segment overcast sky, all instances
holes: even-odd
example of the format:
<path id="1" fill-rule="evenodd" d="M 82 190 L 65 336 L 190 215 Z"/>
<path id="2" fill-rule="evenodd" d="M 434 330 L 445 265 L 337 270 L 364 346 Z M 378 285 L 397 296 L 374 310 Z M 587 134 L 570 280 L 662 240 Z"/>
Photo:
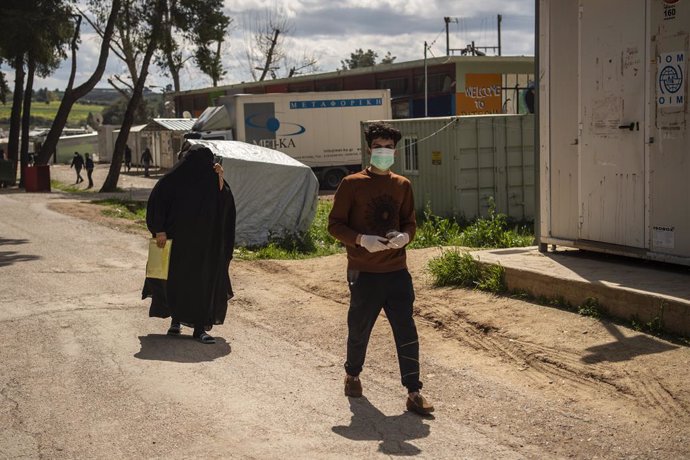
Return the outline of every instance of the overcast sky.
<path id="1" fill-rule="evenodd" d="M 450 24 L 450 48 L 463 48 L 474 39 L 476 46 L 493 46 L 497 44 L 496 15 L 502 14 L 502 55 L 534 55 L 534 0 L 282 0 L 225 0 L 226 12 L 233 20 L 223 62 L 228 73 L 220 84 L 229 84 L 252 80 L 245 52 L 248 32 L 257 16 L 261 16 L 268 9 L 281 9 L 292 24 L 293 31 L 287 38 L 287 47 L 293 60 L 297 60 L 306 54 L 317 56 L 319 72 L 333 71 L 341 66 L 340 62 L 358 48 L 375 50 L 382 58 L 389 50 L 399 63 L 423 58 L 423 44 L 425 40 L 431 45 L 429 56 L 441 56 L 446 54 L 445 16 L 457 19 Z M 79 52 L 77 85 L 87 79 L 96 64 L 100 43 L 96 35 L 85 30 Z M 209 78 L 196 72 L 190 64 L 181 74 L 182 90 L 212 86 Z M 70 65 L 66 62 L 53 76 L 35 82 L 34 88 L 65 88 Z M 116 74 L 127 74 L 123 65 L 111 52 L 105 75 L 98 87 L 108 87 L 106 77 Z M 171 81 L 162 75 L 156 66 L 152 65 L 147 85 L 163 87 Z M 284 76 L 285 69 L 277 69 L 277 77 Z M 12 70 L 5 67 L 4 72 Z"/>

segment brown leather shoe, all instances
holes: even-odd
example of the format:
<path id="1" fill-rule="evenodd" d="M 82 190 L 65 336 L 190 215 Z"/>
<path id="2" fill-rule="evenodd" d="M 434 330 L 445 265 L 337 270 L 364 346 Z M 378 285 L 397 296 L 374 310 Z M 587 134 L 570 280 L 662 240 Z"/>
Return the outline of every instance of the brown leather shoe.
<path id="1" fill-rule="evenodd" d="M 351 397 L 362 397 L 362 386 L 359 377 L 355 377 L 347 375 L 345 378 L 344 395 Z"/>
<path id="2" fill-rule="evenodd" d="M 407 410 L 412 411 L 420 415 L 427 415 L 431 414 L 434 410 L 433 405 L 426 400 L 419 392 L 414 396 L 408 395 L 406 403 Z"/>

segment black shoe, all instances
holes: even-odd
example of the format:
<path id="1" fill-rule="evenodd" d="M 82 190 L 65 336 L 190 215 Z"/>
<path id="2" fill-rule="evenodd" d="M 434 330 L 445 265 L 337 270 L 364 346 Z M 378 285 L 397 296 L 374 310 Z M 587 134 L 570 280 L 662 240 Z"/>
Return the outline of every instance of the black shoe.
<path id="1" fill-rule="evenodd" d="M 172 336 L 180 335 L 181 333 L 181 324 L 178 322 L 172 322 L 167 332 L 167 335 Z"/>
<path id="2" fill-rule="evenodd" d="M 204 331 L 203 330 L 201 331 L 195 330 L 192 336 L 200 342 L 206 344 L 215 344 L 216 342 L 215 338 L 211 336 Z"/>

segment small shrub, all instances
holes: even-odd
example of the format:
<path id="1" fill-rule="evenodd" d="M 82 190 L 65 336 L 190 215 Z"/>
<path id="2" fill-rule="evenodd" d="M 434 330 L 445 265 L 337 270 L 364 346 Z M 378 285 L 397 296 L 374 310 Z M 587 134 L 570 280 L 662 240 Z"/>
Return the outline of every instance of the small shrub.
<path id="1" fill-rule="evenodd" d="M 517 226 L 511 230 L 508 229 L 507 215 L 496 212 L 496 207 L 494 199 L 490 197 L 489 202 L 489 214 L 488 218 L 480 218 L 466 228 L 460 236 L 460 245 L 470 247 L 495 248 L 518 247 L 528 246 L 533 244 L 534 238 L 529 232 L 526 227 L 520 228 Z"/>
<path id="2" fill-rule="evenodd" d="M 471 288 L 475 288 L 495 293 L 505 292 L 505 285 L 504 276 L 505 270 L 501 265 L 491 266 L 484 266 L 474 259 L 469 253 L 456 250 L 450 250 L 444 252 L 440 257 L 432 258 L 429 262 L 428 267 L 433 279 L 434 285 L 439 287 L 444 286 L 457 286 Z"/>
<path id="3" fill-rule="evenodd" d="M 497 294 L 505 291 L 506 289 L 504 278 L 505 274 L 505 268 L 500 265 L 491 265 L 482 267 L 482 274 L 477 283 L 477 288 L 481 290 Z"/>
<path id="4" fill-rule="evenodd" d="M 461 227 L 454 219 L 442 218 L 433 214 L 429 203 L 425 208 L 421 222 L 419 221 L 415 237 L 408 247 L 413 249 L 439 246 L 456 245 L 460 242 Z"/>
<path id="5" fill-rule="evenodd" d="M 599 303 L 597 298 L 590 298 L 592 297 L 586 299 L 582 305 L 578 306 L 577 311 L 579 315 L 595 318 L 600 318 L 602 314 L 601 307 Z"/>
<path id="6" fill-rule="evenodd" d="M 444 251 L 441 256 L 433 258 L 429 261 L 428 266 L 431 274 L 434 280 L 434 285 L 439 286 L 452 286 L 475 287 L 475 281 L 479 279 L 481 274 L 480 266 L 476 262 L 469 253 L 455 250 Z"/>

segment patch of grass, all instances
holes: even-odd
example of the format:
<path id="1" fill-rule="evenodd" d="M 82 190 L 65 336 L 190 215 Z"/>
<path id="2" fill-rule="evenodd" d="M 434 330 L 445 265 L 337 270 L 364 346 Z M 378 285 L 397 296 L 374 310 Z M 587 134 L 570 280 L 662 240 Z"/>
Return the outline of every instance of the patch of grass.
<path id="1" fill-rule="evenodd" d="M 463 230 L 460 239 L 459 244 L 466 247 L 489 248 L 502 248 L 531 246 L 534 241 L 534 237 L 525 226 L 521 228 L 516 226 L 512 229 L 508 229 L 507 215 L 496 212 L 496 207 L 494 199 L 490 197 L 489 204 L 489 216 L 486 218 L 480 218 Z"/>
<path id="2" fill-rule="evenodd" d="M 489 204 L 489 217 L 477 219 L 463 229 L 461 224 L 454 218 L 443 218 L 433 214 L 429 204 L 425 207 L 423 216 L 420 220 L 415 237 L 409 248 L 422 248 L 438 246 L 460 246 L 478 248 L 494 248 L 523 247 L 532 245 L 534 241 L 534 236 L 527 225 L 510 227 L 507 216 L 497 212 L 494 200 L 490 197 Z"/>
<path id="3" fill-rule="evenodd" d="M 111 198 L 110 199 L 94 200 L 93 203 L 106 206 L 108 208 L 101 211 L 104 216 L 115 217 L 131 220 L 145 228 L 146 226 L 146 202 Z"/>
<path id="4" fill-rule="evenodd" d="M 46 126 L 50 126 L 55 117 L 61 101 L 52 101 L 47 104 L 43 102 L 32 102 L 31 107 L 31 117 L 36 121 Z M 76 103 L 73 106 L 68 117 L 67 124 L 70 126 L 80 126 L 85 124 L 89 113 L 90 112 L 94 114 L 102 112 L 105 106 L 101 105 L 85 104 Z M 0 120 L 10 119 L 12 103 L 8 102 L 7 104 L 0 104 Z"/>
<path id="5" fill-rule="evenodd" d="M 327 227 L 328 223 L 328 216 L 332 207 L 332 202 L 320 201 L 317 210 L 313 223 L 306 233 L 295 235 L 291 234 L 277 235 L 270 237 L 268 245 L 259 247 L 237 248 L 237 257 L 246 260 L 269 259 L 301 259 L 324 256 L 343 252 L 343 246 L 328 233 Z"/>
<path id="6" fill-rule="evenodd" d="M 658 314 L 649 321 L 645 322 L 641 321 L 637 315 L 633 315 L 630 320 L 631 327 L 635 330 L 658 336 L 664 333 L 664 323 L 663 316 L 666 303 L 662 301 Z"/>
<path id="7" fill-rule="evenodd" d="M 86 190 L 78 188 L 75 184 L 66 184 L 62 182 L 55 180 L 51 180 L 51 189 L 65 192 L 70 193 L 86 193 Z"/>
<path id="8" fill-rule="evenodd" d="M 497 265 L 492 265 L 482 266 L 482 274 L 480 278 L 477 282 L 477 287 L 478 289 L 496 294 L 506 291 L 505 279 L 505 268 L 499 264 Z"/>
<path id="9" fill-rule="evenodd" d="M 469 253 L 456 250 L 450 250 L 442 253 L 442 255 L 431 259 L 427 265 L 432 277 L 435 286 L 455 286 L 478 289 L 494 293 L 500 293 L 506 290 L 504 278 L 505 268 L 499 265 L 483 265 L 472 257 Z"/>
<path id="10" fill-rule="evenodd" d="M 460 245 L 462 231 L 461 227 L 454 219 L 442 218 L 433 214 L 431 210 L 430 204 L 427 204 L 423 213 L 423 217 L 418 225 L 415 237 L 408 247 L 413 249 L 439 246 L 456 245 Z"/>
<path id="11" fill-rule="evenodd" d="M 602 317 L 602 308 L 597 298 L 588 297 L 583 304 L 577 307 L 577 313 L 581 315 L 598 319 Z"/>

